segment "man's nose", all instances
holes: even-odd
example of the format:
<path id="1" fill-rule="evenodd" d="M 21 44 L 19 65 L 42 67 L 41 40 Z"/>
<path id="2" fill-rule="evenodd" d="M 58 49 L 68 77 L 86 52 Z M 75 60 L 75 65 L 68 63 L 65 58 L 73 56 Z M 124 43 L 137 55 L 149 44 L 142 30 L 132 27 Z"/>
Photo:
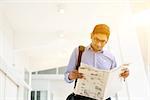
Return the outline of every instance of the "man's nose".
<path id="1" fill-rule="evenodd" d="M 101 44 L 103 43 L 99 42 L 97 44 L 99 47 L 103 45 Z"/>

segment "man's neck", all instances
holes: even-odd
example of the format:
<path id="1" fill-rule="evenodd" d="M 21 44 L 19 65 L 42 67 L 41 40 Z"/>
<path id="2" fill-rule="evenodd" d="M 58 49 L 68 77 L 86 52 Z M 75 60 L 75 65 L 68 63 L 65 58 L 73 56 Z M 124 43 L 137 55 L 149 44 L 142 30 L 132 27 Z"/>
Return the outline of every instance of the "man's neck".
<path id="1" fill-rule="evenodd" d="M 93 49 L 95 48 L 91 45 L 93 44 L 90 45 L 93 51 L 96 52 L 101 52 L 102 50 L 103 49 L 99 50 Z"/>

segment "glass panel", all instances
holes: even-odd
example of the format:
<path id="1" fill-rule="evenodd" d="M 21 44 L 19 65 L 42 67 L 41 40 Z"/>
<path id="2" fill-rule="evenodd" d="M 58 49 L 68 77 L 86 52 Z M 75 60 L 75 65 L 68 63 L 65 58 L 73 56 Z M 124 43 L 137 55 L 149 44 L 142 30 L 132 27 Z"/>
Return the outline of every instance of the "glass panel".
<path id="1" fill-rule="evenodd" d="M 40 100 L 47 100 L 47 91 L 40 91 Z"/>
<path id="2" fill-rule="evenodd" d="M 32 72 L 32 75 L 36 74 L 36 72 Z"/>
<path id="3" fill-rule="evenodd" d="M 37 100 L 40 100 L 40 91 L 37 91 Z"/>
<path id="4" fill-rule="evenodd" d="M 31 100 L 35 100 L 35 91 L 31 91 Z"/>
<path id="5" fill-rule="evenodd" d="M 64 74 L 65 70 L 66 67 L 59 67 L 58 70 L 58 74 Z"/>
<path id="6" fill-rule="evenodd" d="M 38 70 L 38 74 L 56 74 L 56 68 L 47 70 L 39 71 Z"/>

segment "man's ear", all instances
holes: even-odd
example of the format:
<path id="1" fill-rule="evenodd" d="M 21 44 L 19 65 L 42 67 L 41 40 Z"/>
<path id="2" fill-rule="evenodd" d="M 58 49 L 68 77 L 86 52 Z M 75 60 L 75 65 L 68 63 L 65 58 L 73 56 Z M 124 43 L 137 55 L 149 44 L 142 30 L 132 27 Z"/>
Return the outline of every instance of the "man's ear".
<path id="1" fill-rule="evenodd" d="M 93 36 L 93 33 L 91 33 L 91 40 Z"/>

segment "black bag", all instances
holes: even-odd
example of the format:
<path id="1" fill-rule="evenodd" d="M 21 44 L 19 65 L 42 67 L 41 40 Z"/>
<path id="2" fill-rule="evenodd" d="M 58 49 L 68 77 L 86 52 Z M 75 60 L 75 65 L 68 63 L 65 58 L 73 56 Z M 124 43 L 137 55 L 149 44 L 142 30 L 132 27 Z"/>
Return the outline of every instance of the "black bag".
<path id="1" fill-rule="evenodd" d="M 78 61 L 77 65 L 76 66 L 77 71 L 80 65 L 82 53 L 84 52 L 85 47 L 80 45 L 79 48 Z M 67 95 L 69 96 L 65 99 L 68 100 L 75 100 L 75 96 L 77 96 L 73 93 L 69 94 L 71 95 Z M 75 88 L 77 80 L 76 78 L 74 88 Z"/>
<path id="2" fill-rule="evenodd" d="M 92 98 L 91 98 L 79 95 L 75 95 L 74 93 L 71 93 L 67 98 L 66 100 L 97 100 Z M 108 100 L 110 100 L 109 98 Z"/>
<path id="3" fill-rule="evenodd" d="M 75 95 L 76 94 L 72 93 L 65 99 L 68 100 L 75 100 Z"/>

